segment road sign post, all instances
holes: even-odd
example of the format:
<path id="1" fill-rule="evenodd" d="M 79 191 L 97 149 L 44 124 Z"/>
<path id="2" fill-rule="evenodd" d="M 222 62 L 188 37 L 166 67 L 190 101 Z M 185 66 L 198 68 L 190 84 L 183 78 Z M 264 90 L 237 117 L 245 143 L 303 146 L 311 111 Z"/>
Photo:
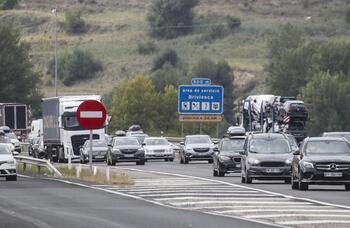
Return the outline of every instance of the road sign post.
<path id="1" fill-rule="evenodd" d="M 93 141 L 92 143 L 93 137 L 93 129 L 97 129 L 101 128 L 105 124 L 106 116 L 106 110 L 102 103 L 98 101 L 94 100 L 87 100 L 80 104 L 77 110 L 77 119 L 81 127 L 85 129 L 90 130 L 90 134 L 89 138 L 90 142 L 89 161 L 90 170 L 92 170 L 92 157 Z"/>

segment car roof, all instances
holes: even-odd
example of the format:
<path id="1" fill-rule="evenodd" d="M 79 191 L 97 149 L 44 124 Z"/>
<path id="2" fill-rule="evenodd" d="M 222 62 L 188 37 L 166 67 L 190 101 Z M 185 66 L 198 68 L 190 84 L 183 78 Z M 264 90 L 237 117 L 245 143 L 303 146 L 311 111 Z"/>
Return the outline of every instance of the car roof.
<path id="1" fill-rule="evenodd" d="M 146 137 L 145 140 L 148 139 L 167 139 L 164 137 Z"/>
<path id="2" fill-rule="evenodd" d="M 251 138 L 256 138 L 260 139 L 259 138 L 263 139 L 270 138 L 275 138 L 286 139 L 286 136 L 284 134 L 274 133 L 258 133 L 250 135 L 253 137 Z"/>
<path id="3" fill-rule="evenodd" d="M 209 137 L 210 139 L 210 136 L 208 135 L 187 135 L 186 138 L 189 137 Z"/>
<path id="4" fill-rule="evenodd" d="M 346 135 L 350 134 L 350 132 L 324 132 L 323 135 Z"/>
<path id="5" fill-rule="evenodd" d="M 336 137 L 311 137 L 307 138 L 307 141 L 347 141 L 343 138 L 339 137 L 340 138 Z"/>
<path id="6" fill-rule="evenodd" d="M 224 140 L 229 140 L 242 139 L 246 139 L 246 136 L 230 136 L 232 137 L 228 137 L 221 139 Z"/>

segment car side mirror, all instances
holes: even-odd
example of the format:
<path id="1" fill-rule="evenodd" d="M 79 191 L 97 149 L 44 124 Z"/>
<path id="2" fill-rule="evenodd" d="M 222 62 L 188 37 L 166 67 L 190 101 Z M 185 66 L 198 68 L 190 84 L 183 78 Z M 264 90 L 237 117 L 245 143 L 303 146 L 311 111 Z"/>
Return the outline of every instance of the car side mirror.
<path id="1" fill-rule="evenodd" d="M 300 150 L 295 150 L 293 153 L 293 155 L 300 155 Z"/>
<path id="2" fill-rule="evenodd" d="M 180 145 L 184 146 L 186 144 L 184 142 L 180 142 Z"/>
<path id="3" fill-rule="evenodd" d="M 142 143 L 142 146 L 145 146 L 146 144 L 147 143 Z"/>

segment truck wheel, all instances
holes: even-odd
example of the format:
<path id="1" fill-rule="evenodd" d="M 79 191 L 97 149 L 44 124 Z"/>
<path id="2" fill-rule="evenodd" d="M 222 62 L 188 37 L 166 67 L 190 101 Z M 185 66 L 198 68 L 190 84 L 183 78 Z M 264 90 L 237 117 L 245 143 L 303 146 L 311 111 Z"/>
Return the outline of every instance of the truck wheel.
<path id="1" fill-rule="evenodd" d="M 345 184 L 345 189 L 346 191 L 350 191 L 350 184 Z"/>
<path id="2" fill-rule="evenodd" d="M 10 176 L 6 177 L 6 181 L 17 181 L 17 175 L 13 175 L 15 176 Z"/>
<path id="3" fill-rule="evenodd" d="M 58 162 L 60 163 L 64 163 L 65 161 L 63 148 L 59 148 L 58 151 Z"/>

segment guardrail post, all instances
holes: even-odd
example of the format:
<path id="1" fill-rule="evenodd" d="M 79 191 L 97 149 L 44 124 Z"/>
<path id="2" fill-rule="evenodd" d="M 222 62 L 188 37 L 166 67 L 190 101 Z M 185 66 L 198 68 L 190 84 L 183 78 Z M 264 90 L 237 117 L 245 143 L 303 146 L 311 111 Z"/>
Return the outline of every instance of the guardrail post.
<path id="1" fill-rule="evenodd" d="M 37 166 L 38 170 L 38 174 L 40 174 L 41 168 L 41 166 L 39 165 Z"/>
<path id="2" fill-rule="evenodd" d="M 109 183 L 110 180 L 110 168 L 111 167 L 107 166 L 106 171 L 106 178 Z"/>
<path id="3" fill-rule="evenodd" d="M 23 163 L 23 170 L 25 173 L 26 169 L 26 163 Z"/>
<path id="4" fill-rule="evenodd" d="M 76 177 L 79 178 L 80 178 L 81 169 L 82 169 L 81 165 L 80 163 L 77 167 L 76 172 Z"/>
<path id="5" fill-rule="evenodd" d="M 95 165 L 93 168 L 93 175 L 96 176 L 97 172 L 97 167 Z"/>

